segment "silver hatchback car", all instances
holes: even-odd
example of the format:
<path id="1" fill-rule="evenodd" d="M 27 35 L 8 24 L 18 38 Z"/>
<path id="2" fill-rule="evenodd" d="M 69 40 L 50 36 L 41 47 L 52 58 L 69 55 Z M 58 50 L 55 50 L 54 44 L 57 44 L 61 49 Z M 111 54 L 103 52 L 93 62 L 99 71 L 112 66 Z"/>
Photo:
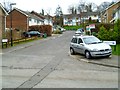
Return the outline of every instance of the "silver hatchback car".
<path id="1" fill-rule="evenodd" d="M 89 58 L 94 57 L 98 57 L 105 56 L 109 57 L 112 53 L 112 49 L 111 49 L 110 45 L 109 45 L 105 43 L 104 43 L 97 38 L 98 37 L 92 36 L 73 36 L 73 37 L 70 44 L 70 52 L 72 55 L 76 53 L 79 53 L 85 55 L 85 57 L 89 59 Z"/>

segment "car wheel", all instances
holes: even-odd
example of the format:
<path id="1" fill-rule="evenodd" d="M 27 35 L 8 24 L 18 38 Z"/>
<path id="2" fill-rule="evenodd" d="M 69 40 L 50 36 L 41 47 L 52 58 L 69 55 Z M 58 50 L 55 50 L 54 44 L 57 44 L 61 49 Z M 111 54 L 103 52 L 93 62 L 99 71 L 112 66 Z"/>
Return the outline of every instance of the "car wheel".
<path id="1" fill-rule="evenodd" d="M 70 48 L 70 54 L 73 55 L 75 54 L 75 52 L 73 48 Z"/>
<path id="2" fill-rule="evenodd" d="M 88 59 L 92 58 L 91 57 L 91 55 L 89 51 L 86 51 L 85 53 L 85 57 Z"/>
<path id="3" fill-rule="evenodd" d="M 38 35 L 39 38 L 41 35 Z"/>
<path id="4" fill-rule="evenodd" d="M 112 55 L 108 55 L 106 57 L 108 58 Z"/>
<path id="5" fill-rule="evenodd" d="M 31 35 L 28 35 L 28 37 L 31 37 Z"/>

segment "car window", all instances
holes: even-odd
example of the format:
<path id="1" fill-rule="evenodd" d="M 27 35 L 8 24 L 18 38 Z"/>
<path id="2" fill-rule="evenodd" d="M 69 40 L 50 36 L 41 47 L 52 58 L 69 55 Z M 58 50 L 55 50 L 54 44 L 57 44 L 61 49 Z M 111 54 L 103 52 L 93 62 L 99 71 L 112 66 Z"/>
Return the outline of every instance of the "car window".
<path id="1" fill-rule="evenodd" d="M 87 44 L 92 44 L 101 43 L 101 42 L 98 38 L 94 37 L 85 37 L 87 38 L 83 38 L 84 42 Z"/>
<path id="2" fill-rule="evenodd" d="M 73 43 L 77 43 L 77 38 L 74 38 L 70 41 Z"/>
<path id="3" fill-rule="evenodd" d="M 82 39 L 80 37 L 78 40 L 78 44 L 83 43 Z"/>

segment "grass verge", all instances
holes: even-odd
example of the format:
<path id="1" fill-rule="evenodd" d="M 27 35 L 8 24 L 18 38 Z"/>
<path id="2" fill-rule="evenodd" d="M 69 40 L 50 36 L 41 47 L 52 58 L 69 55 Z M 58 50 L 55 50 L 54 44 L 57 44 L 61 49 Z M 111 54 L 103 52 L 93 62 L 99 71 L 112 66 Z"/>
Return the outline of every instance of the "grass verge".
<path id="1" fill-rule="evenodd" d="M 117 46 L 111 46 L 112 48 L 112 54 L 115 55 L 119 55 L 120 57 L 120 44 L 115 45 Z"/>
<path id="2" fill-rule="evenodd" d="M 18 44 L 23 44 L 29 42 L 31 42 L 35 40 L 42 39 L 41 37 L 33 37 L 29 38 L 23 39 L 13 41 L 13 46 L 20 45 Z M 6 44 L 3 44 L 3 48 L 9 48 L 10 46 L 11 48 L 11 43 L 9 43 L 8 42 L 7 47 L 6 46 Z M 2 49 L 2 46 L 1 47 Z"/>

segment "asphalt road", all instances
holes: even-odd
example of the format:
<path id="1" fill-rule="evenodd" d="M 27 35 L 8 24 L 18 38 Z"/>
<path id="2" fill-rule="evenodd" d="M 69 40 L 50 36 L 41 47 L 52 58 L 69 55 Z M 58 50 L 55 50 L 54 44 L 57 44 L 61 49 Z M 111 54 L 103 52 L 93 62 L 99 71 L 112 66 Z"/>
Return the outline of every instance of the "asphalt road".
<path id="1" fill-rule="evenodd" d="M 2 64 L 0 67 L 2 67 L 2 88 L 17 88 L 16 90 L 20 88 L 118 88 L 118 68 L 109 67 L 105 66 L 97 65 L 80 61 L 77 59 L 72 57 L 69 53 L 69 44 L 71 39 L 75 32 L 71 31 L 67 31 L 60 35 L 56 35 L 52 37 L 47 38 L 40 40 L 35 41 L 9 49 L 7 49 L 3 50 L 2 57 Z M 80 57 L 83 58 L 83 56 Z"/>

